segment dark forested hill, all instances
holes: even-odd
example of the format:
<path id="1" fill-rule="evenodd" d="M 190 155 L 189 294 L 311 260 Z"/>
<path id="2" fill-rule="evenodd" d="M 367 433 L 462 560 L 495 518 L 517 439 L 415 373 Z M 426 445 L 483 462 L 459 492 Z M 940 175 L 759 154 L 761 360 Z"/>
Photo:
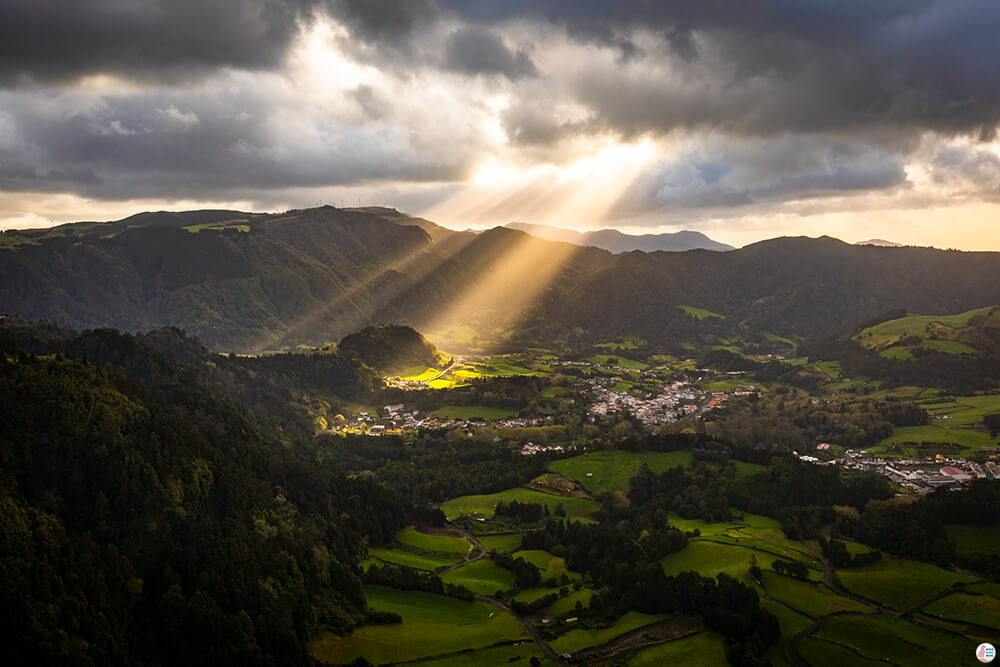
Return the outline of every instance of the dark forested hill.
<path id="1" fill-rule="evenodd" d="M 309 664 L 304 646 L 321 627 L 343 632 L 365 617 L 365 599 L 352 567 L 366 542 L 389 539 L 409 518 L 409 505 L 374 482 L 347 478 L 319 464 L 307 440 L 288 448 L 211 385 L 202 373 L 130 336 L 104 331 L 65 338 L 43 327 L 33 345 L 61 345 L 77 354 L 27 355 L 12 336 L 4 336 L 0 358 L 0 598 L 0 628 L 6 664 Z"/>
<path id="2" fill-rule="evenodd" d="M 90 223 L 0 235 L 0 312 L 77 327 L 111 326 L 131 331 L 178 325 L 215 350 L 257 352 L 306 345 L 323 346 L 367 325 L 396 321 L 430 332 L 461 325 L 482 335 L 555 340 L 571 335 L 596 338 L 636 334 L 665 344 L 698 331 L 752 330 L 807 337 L 851 326 L 890 310 L 947 314 L 1000 303 L 1000 253 L 975 253 L 908 247 L 853 246 L 831 238 L 779 238 L 732 251 L 632 252 L 615 255 L 601 249 L 546 241 L 512 229 L 498 228 L 481 233 L 457 232 L 385 208 L 341 209 L 326 207 L 275 215 L 216 211 L 144 214 L 113 223 Z M 691 314 L 706 311 L 723 316 L 700 318 Z"/>

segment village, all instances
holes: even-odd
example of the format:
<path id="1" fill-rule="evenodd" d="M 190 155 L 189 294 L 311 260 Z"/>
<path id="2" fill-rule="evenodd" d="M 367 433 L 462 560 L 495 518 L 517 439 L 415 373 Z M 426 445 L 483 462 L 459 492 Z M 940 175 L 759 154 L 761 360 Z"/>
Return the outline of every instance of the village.
<path id="1" fill-rule="evenodd" d="M 711 392 L 694 388 L 690 383 L 683 381 L 674 381 L 663 386 L 659 394 L 649 394 L 643 399 L 628 391 L 614 390 L 622 380 L 618 377 L 588 379 L 584 381 L 594 402 L 588 409 L 592 417 L 604 419 L 618 415 L 629 414 L 648 427 L 675 421 L 685 417 L 694 416 L 722 406 L 732 396 L 753 396 L 759 394 L 759 388 L 750 385 L 736 388 L 729 392 Z"/>
<path id="2" fill-rule="evenodd" d="M 904 459 L 888 459 L 880 457 L 870 452 L 846 449 L 841 457 L 825 460 L 815 456 L 805 455 L 797 456 L 801 461 L 823 465 L 839 465 L 849 469 L 881 474 L 900 486 L 918 495 L 925 495 L 939 488 L 957 488 L 962 484 L 974 479 L 984 479 L 995 480 L 1000 479 L 1000 465 L 995 460 L 981 463 L 958 457 L 946 457 L 941 455 Z"/>

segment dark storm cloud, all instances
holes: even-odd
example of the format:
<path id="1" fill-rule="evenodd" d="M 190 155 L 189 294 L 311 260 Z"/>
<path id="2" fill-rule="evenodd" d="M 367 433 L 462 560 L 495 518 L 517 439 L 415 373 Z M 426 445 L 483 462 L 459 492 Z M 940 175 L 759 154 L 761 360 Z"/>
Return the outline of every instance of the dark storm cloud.
<path id="1" fill-rule="evenodd" d="M 490 26 L 532 19 L 563 26 L 574 39 L 600 24 L 610 33 L 627 36 L 645 30 L 661 37 L 664 54 L 648 54 L 647 61 L 673 55 L 673 71 L 690 79 L 680 92 L 657 75 L 639 76 L 639 85 L 617 85 L 615 72 L 603 73 L 608 80 L 581 83 L 580 98 L 611 129 L 630 134 L 712 126 L 748 135 L 765 135 L 786 131 L 852 132 L 891 127 L 900 132 L 928 129 L 944 133 L 977 133 L 991 139 L 1000 118 L 1000 78 L 995 75 L 995 63 L 1000 62 L 1000 41 L 995 34 L 1000 23 L 1000 4 L 991 0 L 775 0 L 765 3 L 740 0 L 646 2 L 642 0 L 611 2 L 569 0 L 542 2 L 515 0 L 504 2 L 440 0 L 439 4 L 467 20 Z"/>
<path id="2" fill-rule="evenodd" d="M 136 79 L 179 82 L 226 67 L 255 70 L 279 67 L 300 29 L 319 14 L 328 14 L 345 22 L 358 40 L 403 40 L 413 28 L 433 18 L 435 8 L 430 0 L 111 0 L 86 2 L 59 0 L 0 0 L 0 85 L 72 81 L 89 74 L 112 74 Z"/>
<path id="3" fill-rule="evenodd" d="M 104 97 L 98 105 L 83 103 L 78 111 L 65 110 L 77 101 L 68 97 L 50 105 L 38 105 L 30 94 L 7 93 L 0 97 L 0 124 L 11 128 L 16 141 L 0 142 L 0 191 L 66 191 L 101 199 L 208 197 L 257 190 L 354 184 L 370 181 L 391 180 L 411 182 L 460 179 L 468 169 L 467 156 L 440 151 L 430 156 L 411 145 L 406 134 L 367 133 L 357 128 L 329 126 L 300 119 L 287 135 L 285 126 L 276 127 L 267 93 L 245 90 L 221 96 L 170 94 Z"/>
<path id="4" fill-rule="evenodd" d="M 351 29 L 355 37 L 368 40 L 396 40 L 407 37 L 416 28 L 430 22 L 436 15 L 435 5 L 432 0 L 336 0 L 333 9 L 335 15 L 343 20 Z"/>
<path id="5" fill-rule="evenodd" d="M 446 45 L 444 63 L 447 69 L 473 75 L 478 74 L 493 74 L 502 75 L 512 80 L 537 74 L 536 67 L 525 50 L 514 51 L 507 46 L 502 37 L 490 30 L 474 26 L 467 26 L 454 31 L 449 37 Z"/>

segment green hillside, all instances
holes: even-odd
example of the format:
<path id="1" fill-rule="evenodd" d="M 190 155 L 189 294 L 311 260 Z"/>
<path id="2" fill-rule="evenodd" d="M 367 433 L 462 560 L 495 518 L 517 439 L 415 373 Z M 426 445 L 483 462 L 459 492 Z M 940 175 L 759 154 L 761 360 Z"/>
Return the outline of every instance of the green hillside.
<path id="1" fill-rule="evenodd" d="M 985 307 L 953 315 L 908 315 L 881 323 L 864 329 L 854 336 L 854 340 L 867 348 L 877 351 L 885 358 L 906 360 L 912 358 L 914 349 L 919 348 L 950 354 L 960 354 L 971 355 L 977 352 L 977 344 L 984 335 L 992 338 L 996 331 L 1000 331 L 1000 307 Z"/>

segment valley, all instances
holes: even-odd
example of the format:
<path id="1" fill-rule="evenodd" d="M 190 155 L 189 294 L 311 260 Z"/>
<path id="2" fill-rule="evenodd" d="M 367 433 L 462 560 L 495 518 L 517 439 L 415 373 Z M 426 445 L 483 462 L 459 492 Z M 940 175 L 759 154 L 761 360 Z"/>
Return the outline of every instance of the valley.
<path id="1" fill-rule="evenodd" d="M 913 665 L 974 663 L 969 647 L 998 636 L 1000 545 L 992 538 L 1000 505 L 1000 342 L 990 288 L 974 281 L 964 288 L 971 310 L 931 316 L 851 304 L 819 327 L 820 292 L 780 316 L 686 287 L 629 325 L 637 304 L 599 303 L 596 285 L 575 306 L 558 271 L 587 282 L 588 271 L 611 271 L 615 283 L 632 271 L 625 263 L 656 261 L 658 272 L 697 261 L 701 277 L 766 250 L 694 251 L 650 259 L 583 248 L 569 252 L 547 289 L 513 297 L 533 275 L 517 257 L 539 258 L 553 247 L 514 231 L 451 234 L 429 223 L 379 211 L 330 209 L 269 219 L 220 213 L 154 219 L 185 234 L 245 257 L 247 238 L 264 244 L 308 226 L 344 241 L 377 227 L 385 239 L 417 239 L 417 255 L 406 244 L 371 265 L 436 267 L 403 280 L 378 267 L 364 285 L 344 286 L 329 255 L 319 272 L 346 290 L 319 311 L 292 317 L 300 337 L 287 337 L 284 320 L 272 321 L 275 349 L 212 350 L 237 339 L 210 337 L 208 346 L 175 326 L 131 334 L 100 327 L 78 332 L 57 323 L 0 317 L 10 422 L 23 433 L 52 432 L 57 442 L 85 442 L 82 457 L 55 462 L 7 438 L 0 453 L 15 465 L 6 499 L 21 511 L 49 513 L 74 535 L 96 530 L 129 553 L 119 569 L 135 591 L 107 603 L 119 626 L 165 648 L 183 625 L 162 625 L 162 618 L 192 619 L 211 599 L 213 624 L 234 629 L 220 651 L 262 656 L 295 645 L 304 659 L 329 664 L 661 664 L 822 665 L 846 661 Z M 243 552 L 268 555 L 254 566 L 253 593 L 235 597 L 241 577 L 213 560 L 211 580 L 189 566 L 180 575 L 161 545 L 182 542 L 193 524 L 207 531 L 237 531 Z M 139 436 L 177 444 L 145 449 L 155 481 L 148 505 L 108 505 L 102 481 L 80 485 L 84 470 L 107 470 L 94 479 L 139 479 L 121 445 Z M 93 409 L 69 401 L 52 427 L 32 404 L 81 382 L 91 387 Z M 471 260 L 515 282 L 475 281 L 445 297 L 431 285 L 437 277 L 453 286 Z M 329 321 L 362 323 L 387 313 L 436 325 L 426 336 L 403 323 L 360 326 L 338 339 Z M 822 254 L 915 251 L 786 240 Z M 86 629 L 83 655 L 104 656 L 113 647 Z M 162 227 L 122 224 L 113 238 Z M 932 254 L 935 261 L 994 261 Z M 186 275 L 187 286 L 224 283 Z M 82 244 L 96 232 L 69 226 Z M 39 384 L 36 367 L 59 378 Z M 46 627 L 32 606 L 20 613 Z M 121 650 L 139 656 L 143 648 L 126 642 Z M 107 461 L 103 441 L 120 443 Z M 49 598 L 40 588 L 24 604 Z M 254 454 L 232 454 L 251 441 Z M 68 536 L 61 549 L 83 548 Z M 406 317 L 417 302 L 426 315 Z M 2 252 L 40 247 L 25 242 Z"/>

